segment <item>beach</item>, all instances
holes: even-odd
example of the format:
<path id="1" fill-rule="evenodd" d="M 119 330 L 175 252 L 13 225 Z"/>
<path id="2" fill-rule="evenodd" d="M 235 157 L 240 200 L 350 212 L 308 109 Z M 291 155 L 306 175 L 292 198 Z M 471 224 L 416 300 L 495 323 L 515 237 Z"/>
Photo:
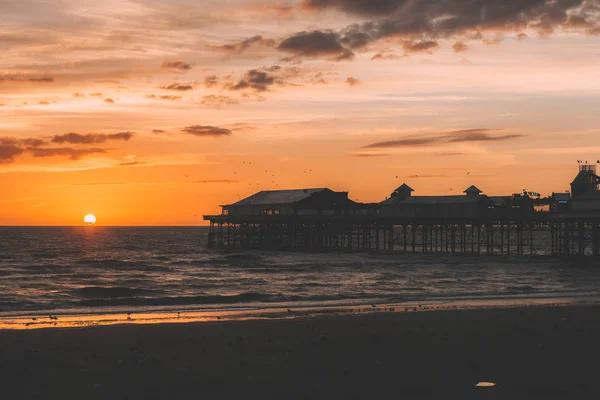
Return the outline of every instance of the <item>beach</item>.
<path id="1" fill-rule="evenodd" d="M 0 331 L 0 371 L 3 397 L 9 399 L 121 399 L 258 398 L 262 399 L 467 398 L 489 399 L 504 398 L 575 399 L 600 398 L 600 390 L 596 384 L 600 332 L 599 305 L 583 306 L 536 307 L 430 311 L 404 313 L 382 312 L 367 314 L 166 324 L 126 324 L 97 327 Z M 481 381 L 496 383 L 494 387 L 475 387 Z"/>

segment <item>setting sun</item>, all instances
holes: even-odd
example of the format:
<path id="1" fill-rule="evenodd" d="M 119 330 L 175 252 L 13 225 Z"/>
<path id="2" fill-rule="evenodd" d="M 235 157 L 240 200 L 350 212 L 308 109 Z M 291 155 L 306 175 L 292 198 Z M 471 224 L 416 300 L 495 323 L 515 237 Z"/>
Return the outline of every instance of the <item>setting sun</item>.
<path id="1" fill-rule="evenodd" d="M 96 218 L 93 214 L 89 214 L 84 217 L 84 223 L 89 224 L 87 225 L 92 225 L 96 223 Z"/>

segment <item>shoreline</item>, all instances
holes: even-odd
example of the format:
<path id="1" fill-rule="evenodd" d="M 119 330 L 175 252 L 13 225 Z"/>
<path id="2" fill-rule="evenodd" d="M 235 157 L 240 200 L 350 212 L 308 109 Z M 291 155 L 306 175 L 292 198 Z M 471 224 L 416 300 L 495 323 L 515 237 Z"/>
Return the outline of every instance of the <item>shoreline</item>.
<path id="1" fill-rule="evenodd" d="M 585 305 L 438 310 L 431 312 L 393 312 L 260 320 L 217 321 L 183 324 L 126 324 L 67 329 L 0 330 L 0 373 L 3 378 L 3 393 L 12 399 L 48 398 L 133 399 L 194 398 L 199 396 L 214 399 L 246 398 L 277 399 L 356 399 L 393 397 L 414 399 L 463 398 L 594 399 L 600 397 L 600 386 L 596 385 L 596 355 L 600 353 L 600 305 Z M 478 382 L 493 382 L 495 387 L 477 387 Z"/>
<path id="2" fill-rule="evenodd" d="M 90 313 L 35 313 L 0 317 L 0 331 L 9 330 L 53 329 L 121 325 L 142 325 L 196 323 L 200 322 L 289 319 L 343 315 L 364 315 L 384 313 L 411 313 L 435 311 L 523 308 L 540 307 L 559 307 L 600 305 L 600 296 L 582 296 L 578 297 L 545 297 L 474 299 L 436 299 L 376 304 L 366 303 L 347 305 L 285 307 L 233 308 L 206 310 L 190 309 L 145 311 L 135 312 L 134 308 L 130 312 Z"/>

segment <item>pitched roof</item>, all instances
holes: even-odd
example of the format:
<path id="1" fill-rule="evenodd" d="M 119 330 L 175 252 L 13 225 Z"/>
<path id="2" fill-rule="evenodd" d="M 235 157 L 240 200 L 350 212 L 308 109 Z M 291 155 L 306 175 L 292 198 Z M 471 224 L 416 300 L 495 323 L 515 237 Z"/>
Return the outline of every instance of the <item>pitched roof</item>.
<path id="1" fill-rule="evenodd" d="M 470 186 L 470 187 L 463 191 L 463 193 L 482 193 L 482 191 L 475 186 L 473 185 Z"/>
<path id="2" fill-rule="evenodd" d="M 415 190 L 411 188 L 411 187 L 404 183 L 394 191 L 398 192 L 402 192 L 405 191 L 412 192 Z"/>
<path id="3" fill-rule="evenodd" d="M 261 191 L 228 206 L 264 205 L 270 205 L 291 204 L 296 203 L 305 199 L 316 193 L 330 189 L 322 188 L 313 188 L 311 189 L 281 190 L 267 191 Z"/>

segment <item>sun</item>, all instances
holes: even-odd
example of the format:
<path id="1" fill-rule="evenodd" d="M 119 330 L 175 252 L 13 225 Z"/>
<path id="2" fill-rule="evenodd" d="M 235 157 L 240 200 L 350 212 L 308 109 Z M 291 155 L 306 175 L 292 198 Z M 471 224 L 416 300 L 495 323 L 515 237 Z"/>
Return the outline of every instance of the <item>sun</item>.
<path id="1" fill-rule="evenodd" d="M 96 219 L 95 215 L 91 214 L 89 214 L 84 217 L 84 223 L 88 224 L 89 225 L 93 225 L 95 224 L 97 219 Z"/>

